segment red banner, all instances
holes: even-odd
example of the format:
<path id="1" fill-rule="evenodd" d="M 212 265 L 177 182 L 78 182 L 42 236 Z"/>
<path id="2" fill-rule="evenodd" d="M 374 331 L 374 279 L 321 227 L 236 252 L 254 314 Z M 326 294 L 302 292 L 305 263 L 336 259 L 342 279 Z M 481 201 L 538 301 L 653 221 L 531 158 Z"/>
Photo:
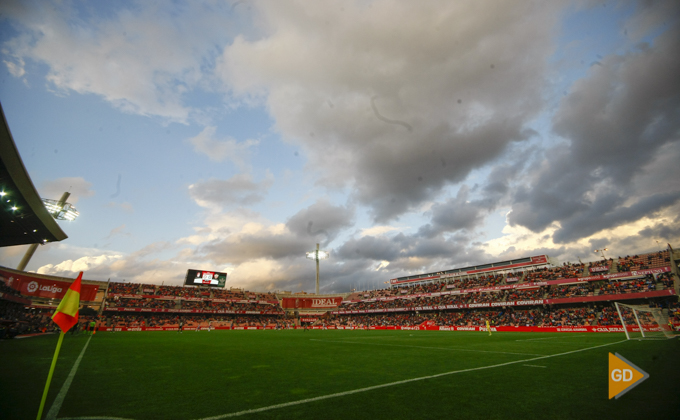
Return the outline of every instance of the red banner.
<path id="1" fill-rule="evenodd" d="M 26 296 L 55 299 L 62 299 L 72 282 L 49 280 L 37 277 L 26 273 L 22 274 L 11 273 L 6 271 L 0 270 L 0 275 L 8 279 L 8 285 Z M 83 283 L 81 286 L 80 301 L 94 301 L 99 287 L 98 285 L 91 285 Z"/>
<path id="2" fill-rule="evenodd" d="M 227 302 L 244 303 L 270 304 L 277 305 L 279 301 L 250 300 L 236 299 L 212 298 L 204 297 L 200 298 L 190 297 L 184 297 L 164 295 L 147 295 L 131 294 L 113 293 L 109 293 L 108 297 L 113 297 L 137 299 L 145 299 L 174 300 L 197 301 Z"/>
<path id="3" fill-rule="evenodd" d="M 272 315 L 282 315 L 285 313 L 281 311 L 250 311 L 228 310 L 212 310 L 190 309 L 168 309 L 156 308 L 124 307 L 108 307 L 103 310 L 106 311 L 131 312 L 150 312 L 173 313 L 191 313 L 214 314 L 249 314 Z"/>
<path id="4" fill-rule="evenodd" d="M 493 332 L 517 332 L 580 333 L 623 333 L 623 327 L 619 326 L 582 326 L 548 327 L 505 326 L 490 327 Z M 402 326 L 371 326 L 367 327 L 353 326 L 340 326 L 328 325 L 327 327 L 319 326 L 307 327 L 310 329 L 319 330 L 323 329 L 350 330 L 394 330 L 415 331 L 419 330 L 428 331 L 470 331 L 487 333 L 486 326 L 424 326 L 424 325 L 408 327 Z M 178 331 L 178 327 L 115 327 L 115 331 L 128 331 L 132 332 L 151 331 Z M 213 327 L 216 330 L 269 330 L 276 328 L 273 326 L 237 326 L 233 327 L 225 326 Z M 99 331 L 111 331 L 113 327 L 105 327 L 101 326 L 96 329 Z M 660 331 L 660 328 L 644 327 L 645 331 Z M 639 327 L 629 328 L 629 332 L 639 332 Z M 184 329 L 184 331 L 191 332 L 193 328 L 189 327 Z M 301 329 L 305 327 L 296 326 L 289 329 Z M 201 329 L 203 331 L 205 327 L 203 325 Z"/>
<path id="5" fill-rule="evenodd" d="M 294 297 L 286 297 L 282 299 L 281 304 L 282 308 L 286 308 L 290 309 L 297 308 L 306 308 L 304 309 L 317 308 L 322 309 L 337 308 L 342 302 L 343 298 L 339 295 L 334 297 L 315 298 L 309 297 L 302 298 Z"/>

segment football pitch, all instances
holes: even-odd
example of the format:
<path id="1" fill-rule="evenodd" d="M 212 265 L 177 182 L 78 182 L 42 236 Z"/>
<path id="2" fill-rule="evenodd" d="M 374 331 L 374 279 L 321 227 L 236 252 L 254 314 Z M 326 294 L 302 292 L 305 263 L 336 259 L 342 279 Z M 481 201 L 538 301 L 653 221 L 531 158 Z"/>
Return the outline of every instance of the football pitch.
<path id="1" fill-rule="evenodd" d="M 236 331 L 220 330 L 208 332 L 100 332 L 93 336 L 66 334 L 43 413 L 62 419 L 223 419 L 235 417 L 246 419 L 368 419 L 491 418 L 496 419 L 627 418 L 680 418 L 680 394 L 677 389 L 680 372 L 680 340 L 624 341 L 625 335 L 614 333 L 500 333 L 417 331 L 332 330 Z M 0 341 L 0 417 L 4 419 L 35 419 L 58 335 Z M 608 353 L 619 353 L 651 376 L 619 399 L 608 399 Z"/>

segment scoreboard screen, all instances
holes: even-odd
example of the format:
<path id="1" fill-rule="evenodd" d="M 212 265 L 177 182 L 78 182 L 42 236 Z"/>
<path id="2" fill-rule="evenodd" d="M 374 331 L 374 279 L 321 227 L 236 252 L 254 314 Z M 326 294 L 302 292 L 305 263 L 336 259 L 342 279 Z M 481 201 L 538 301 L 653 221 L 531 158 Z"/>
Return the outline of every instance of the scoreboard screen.
<path id="1" fill-rule="evenodd" d="M 185 285 L 198 286 L 207 286 L 223 288 L 226 283 L 227 273 L 211 271 L 188 269 L 185 279 Z"/>

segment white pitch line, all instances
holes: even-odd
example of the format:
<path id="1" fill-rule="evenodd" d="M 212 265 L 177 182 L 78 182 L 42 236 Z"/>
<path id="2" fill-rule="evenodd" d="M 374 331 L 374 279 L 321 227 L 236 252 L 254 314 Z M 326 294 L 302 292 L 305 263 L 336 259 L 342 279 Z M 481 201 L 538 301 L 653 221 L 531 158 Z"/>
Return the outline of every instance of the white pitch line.
<path id="1" fill-rule="evenodd" d="M 56 420 L 56 418 L 67 393 L 84 354 L 93 336 L 91 335 L 88 339 L 80 354 L 76 360 L 70 372 L 59 393 L 55 399 L 49 411 L 46 416 L 46 420 Z"/>
<path id="2" fill-rule="evenodd" d="M 310 339 L 310 341 L 330 342 L 335 343 L 347 343 L 352 344 L 371 345 L 380 346 L 401 347 L 431 349 L 439 350 L 458 351 L 476 352 L 491 353 L 504 354 L 521 355 L 540 356 L 544 356 L 543 354 L 523 353 L 509 352 L 466 349 L 446 347 L 430 347 L 426 346 L 404 345 L 393 344 L 377 343 L 351 342 L 353 341 L 339 341 L 316 339 Z"/>
<path id="3" fill-rule="evenodd" d="M 64 418 L 60 418 L 57 420 L 133 420 L 135 419 L 121 418 L 116 417 L 100 416 L 92 416 L 88 417 L 76 417 L 72 418 L 68 417 Z"/>
<path id="4" fill-rule="evenodd" d="M 297 405 L 328 399 L 384 388 L 413 382 L 436 378 L 455 374 L 506 366 L 521 363 L 561 356 L 611 345 L 628 341 L 623 340 L 615 342 L 562 353 L 515 361 L 492 365 L 466 369 L 448 372 L 427 376 L 399 381 L 358 389 L 332 394 L 301 400 L 237 412 L 216 416 L 203 418 L 197 420 L 217 420 L 251 414 Z M 81 418 L 77 420 L 85 420 Z"/>

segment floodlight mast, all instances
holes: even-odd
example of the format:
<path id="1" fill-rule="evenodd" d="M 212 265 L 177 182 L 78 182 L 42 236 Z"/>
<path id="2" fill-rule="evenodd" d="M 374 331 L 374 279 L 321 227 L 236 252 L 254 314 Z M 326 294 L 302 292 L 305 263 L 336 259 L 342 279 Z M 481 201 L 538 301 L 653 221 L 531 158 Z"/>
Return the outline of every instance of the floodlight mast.
<path id="1" fill-rule="evenodd" d="M 306 252 L 306 256 L 308 259 L 312 259 L 316 261 L 316 294 L 319 294 L 319 259 L 325 259 L 329 258 L 330 254 L 328 251 L 319 251 L 319 245 L 317 242 L 315 251 Z"/>
<path id="2" fill-rule="evenodd" d="M 606 257 L 605 256 L 604 251 L 608 251 L 608 248 L 603 248 L 599 249 L 593 251 L 596 253 L 600 253 L 604 260 L 605 259 L 606 261 Z"/>
<path id="3" fill-rule="evenodd" d="M 58 201 L 46 199 L 42 199 L 43 203 L 51 215 L 57 220 L 64 220 L 73 221 L 80 215 L 71 204 L 65 202 L 71 194 L 69 192 L 65 192 Z M 30 245 L 22 259 L 17 267 L 17 270 L 22 271 L 24 270 L 38 247 L 38 243 L 35 243 Z"/>

